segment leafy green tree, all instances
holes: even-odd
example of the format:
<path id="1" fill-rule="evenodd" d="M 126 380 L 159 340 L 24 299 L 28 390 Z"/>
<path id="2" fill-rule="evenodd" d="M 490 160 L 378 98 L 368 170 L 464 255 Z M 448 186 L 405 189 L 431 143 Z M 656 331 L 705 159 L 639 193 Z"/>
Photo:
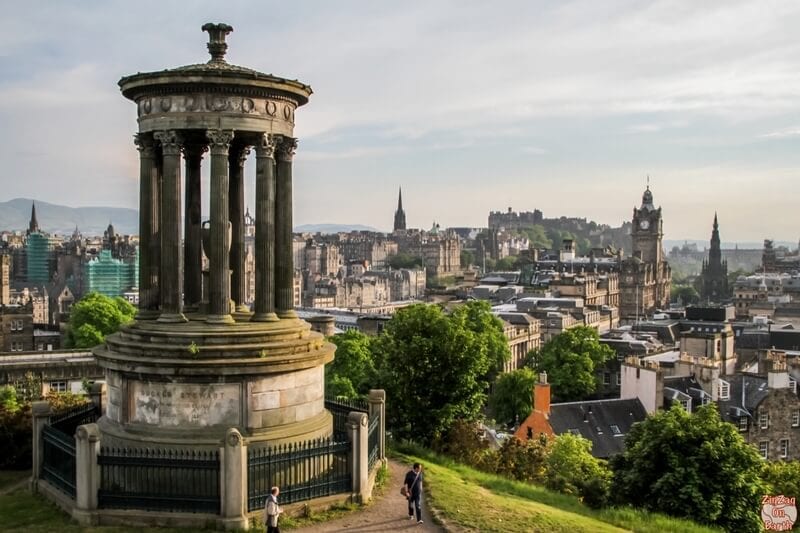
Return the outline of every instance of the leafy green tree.
<path id="1" fill-rule="evenodd" d="M 546 478 L 545 483 L 548 488 L 567 494 L 582 495 L 586 487 L 592 486 L 596 490 L 595 484 L 599 483 L 607 495 L 611 480 L 611 474 L 605 464 L 591 454 L 592 442 L 582 437 L 568 432 L 555 437 L 546 460 Z"/>
<path id="2" fill-rule="evenodd" d="M 700 296 L 696 288 L 690 285 L 673 285 L 671 288 L 671 301 L 677 302 L 679 298 L 683 305 L 694 304 L 700 301 Z"/>
<path id="3" fill-rule="evenodd" d="M 350 330 L 334 336 L 328 339 L 337 346 L 334 360 L 325 367 L 326 389 L 329 394 L 351 398 L 366 394 L 370 388 L 376 384 L 376 371 L 371 348 L 371 338 L 356 330 Z"/>
<path id="4" fill-rule="evenodd" d="M 503 329 L 503 323 L 492 311 L 490 304 L 485 301 L 473 301 L 467 302 L 453 311 L 453 315 L 465 314 L 465 320 L 468 328 L 479 336 L 480 340 L 485 344 L 490 364 L 489 369 L 485 377 L 488 382 L 492 382 L 497 374 L 502 372 L 506 362 L 510 361 L 511 355 Z"/>
<path id="5" fill-rule="evenodd" d="M 768 493 L 772 495 L 783 495 L 789 497 L 800 497 L 800 461 L 776 461 L 774 462 L 766 462 L 763 467 L 762 478 L 768 487 Z"/>
<path id="6" fill-rule="evenodd" d="M 13 386 L 7 385 L 0 388 L 0 408 L 10 413 L 16 413 L 20 408 L 17 396 L 16 390 Z"/>
<path id="7" fill-rule="evenodd" d="M 420 267 L 423 263 L 422 258 L 403 252 L 388 257 L 388 263 L 391 268 L 396 269 L 403 269 L 401 268 L 410 269 Z"/>
<path id="8" fill-rule="evenodd" d="M 502 258 L 496 261 L 495 269 L 501 271 L 511 271 L 515 270 L 518 261 L 518 257 L 513 255 Z"/>
<path id="9" fill-rule="evenodd" d="M 474 255 L 470 250 L 462 249 L 460 257 L 461 268 L 465 268 L 475 264 L 475 259 Z"/>
<path id="10" fill-rule="evenodd" d="M 541 225 L 537 224 L 525 230 L 531 246 L 533 248 L 538 248 L 551 249 L 553 245 L 552 240 L 548 238 L 545 228 Z"/>
<path id="11" fill-rule="evenodd" d="M 582 399 L 596 391 L 599 378 L 594 371 L 615 355 L 613 349 L 601 343 L 597 331 L 587 326 L 578 326 L 566 330 L 549 341 L 532 357 L 537 372 L 547 372 L 554 395 L 563 401 L 574 401 Z"/>
<path id="12" fill-rule="evenodd" d="M 537 374 L 529 368 L 521 368 L 508 373 L 500 374 L 494 383 L 489 400 L 489 404 L 492 414 L 497 421 L 505 423 L 510 423 L 516 420 L 521 421 L 525 420 L 532 410 L 532 392 L 537 380 Z"/>
<path id="13" fill-rule="evenodd" d="M 761 479 L 762 461 L 754 447 L 746 443 L 735 426 L 722 420 L 714 403 L 704 406 L 692 415 L 675 403 L 669 411 L 659 412 L 636 424 L 625 438 L 626 450 L 612 459 L 614 475 L 612 492 L 624 503 L 675 516 L 689 518 L 698 522 L 718 526 L 727 531 L 746 532 L 761 531 L 763 527 L 759 515 L 760 497 L 765 493 L 766 485 Z"/>
<path id="14" fill-rule="evenodd" d="M 512 479 L 534 483 L 541 483 L 546 474 L 546 463 L 552 440 L 543 434 L 536 438 L 523 441 L 514 437 L 507 438 L 496 452 L 498 462 L 492 472 Z"/>
<path id="15" fill-rule="evenodd" d="M 87 348 L 92 347 L 103 342 L 105 336 L 116 332 L 120 326 L 133 320 L 136 312 L 136 308 L 121 297 L 111 298 L 95 292 L 87 294 L 73 306 L 70 312 L 69 330 L 67 344 L 77 348 Z"/>
<path id="16" fill-rule="evenodd" d="M 399 310 L 387 324 L 382 335 L 376 339 L 381 383 L 387 394 L 387 419 L 396 437 L 413 439 L 427 445 L 442 435 L 456 419 L 472 420 L 478 416 L 485 400 L 486 376 L 492 365 L 485 336 L 475 333 L 468 322 L 469 314 L 465 305 L 447 316 L 438 306 L 418 304 Z"/>

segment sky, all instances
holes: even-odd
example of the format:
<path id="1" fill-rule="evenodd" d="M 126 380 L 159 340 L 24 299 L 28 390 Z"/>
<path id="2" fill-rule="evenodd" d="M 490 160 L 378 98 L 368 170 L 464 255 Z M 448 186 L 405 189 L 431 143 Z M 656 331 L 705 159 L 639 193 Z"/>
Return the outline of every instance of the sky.
<path id="1" fill-rule="evenodd" d="M 0 201 L 25 196 L 72 206 L 138 207 L 138 155 L 131 139 L 137 128 L 135 105 L 121 96 L 116 82 L 124 75 L 207 61 L 207 35 L 199 29 L 207 21 L 232 24 L 227 61 L 310 84 L 315 89 L 309 103 L 296 112 L 297 153 L 294 165 L 294 224 L 350 223 L 390 230 L 400 186 L 409 227 L 486 226 L 489 210 L 543 210 L 545 217 L 579 216 L 616 226 L 629 219 L 649 177 L 656 204 L 662 206 L 666 239 L 708 239 L 716 210 L 723 241 L 758 241 L 767 238 L 797 242 L 800 230 L 800 38 L 800 3 L 793 1 L 644 1 L 640 0 L 568 1 L 316 1 L 88 1 L 3 3 L 4 27 L 0 37 Z M 249 160 L 247 189 L 252 207 L 254 164 Z"/>

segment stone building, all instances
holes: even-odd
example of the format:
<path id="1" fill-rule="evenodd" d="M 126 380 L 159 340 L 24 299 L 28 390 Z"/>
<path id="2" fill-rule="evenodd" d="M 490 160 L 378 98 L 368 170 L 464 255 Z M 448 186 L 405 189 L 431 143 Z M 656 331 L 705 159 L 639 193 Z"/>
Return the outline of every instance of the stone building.
<path id="1" fill-rule="evenodd" d="M 354 232 L 346 234 L 339 234 L 338 243 L 340 255 L 344 264 L 355 262 L 367 262 L 370 268 L 377 270 L 384 270 L 387 266 L 387 259 L 398 253 L 398 243 L 391 239 L 387 239 L 384 234 L 365 232 Z"/>
<path id="2" fill-rule="evenodd" d="M 10 303 L 11 261 L 11 256 L 6 253 L 0 253 L 0 305 L 6 305 Z"/>
<path id="3" fill-rule="evenodd" d="M 717 215 L 715 212 L 708 258 L 703 261 L 701 273 L 697 281 L 700 297 L 706 301 L 719 302 L 729 297 L 727 260 L 723 260 L 720 247 L 720 239 Z"/>
<path id="4" fill-rule="evenodd" d="M 671 269 L 664 256 L 663 247 L 663 221 L 660 207 L 656 208 L 653 203 L 653 196 L 648 186 L 643 195 L 641 206 L 633 210 L 632 249 L 632 256 L 620 263 L 620 318 L 630 321 L 653 314 L 656 310 L 668 308 L 669 304 L 671 283 Z"/>
<path id="5" fill-rule="evenodd" d="M 523 367 L 525 358 L 530 351 L 540 349 L 542 341 L 540 330 L 541 321 L 525 313 L 500 312 L 495 314 L 503 321 L 503 331 L 508 343 L 511 354 L 511 358 L 505 363 L 504 371 L 509 372 Z"/>
<path id="6" fill-rule="evenodd" d="M 540 224 L 543 220 L 543 212 L 537 209 L 532 212 L 514 212 L 510 206 L 506 212 L 496 211 L 490 212 L 488 218 L 488 228 L 494 228 L 517 229 L 530 227 L 536 224 Z"/>
<path id="7" fill-rule="evenodd" d="M 315 243 L 312 238 L 306 241 L 304 266 L 312 274 L 319 274 L 323 276 L 333 276 L 337 275 L 341 266 L 341 260 L 338 246 L 334 244 L 322 243 Z"/>
<path id="8" fill-rule="evenodd" d="M 7 352 L 13 352 L 34 351 L 34 340 L 33 313 L 32 302 L 22 305 L 17 304 L 0 306 L 0 351 Z"/>
<path id="9" fill-rule="evenodd" d="M 402 191 L 400 188 L 398 196 L 398 205 L 394 215 L 394 219 L 393 230 L 395 232 L 402 231 L 406 231 L 406 215 L 402 205 Z"/>

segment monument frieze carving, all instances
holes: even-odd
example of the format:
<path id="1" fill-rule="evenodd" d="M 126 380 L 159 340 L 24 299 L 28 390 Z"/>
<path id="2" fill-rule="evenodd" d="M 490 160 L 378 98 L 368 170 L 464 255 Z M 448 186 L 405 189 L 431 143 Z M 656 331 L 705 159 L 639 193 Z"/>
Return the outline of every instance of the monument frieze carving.
<path id="1" fill-rule="evenodd" d="M 258 116 L 266 118 L 280 118 L 294 125 L 295 106 L 293 104 L 265 98 L 256 98 L 245 96 L 227 96 L 211 94 L 193 94 L 189 95 L 181 95 L 150 97 L 143 97 L 137 104 L 138 117 L 154 114 L 167 113 L 232 113 Z"/>

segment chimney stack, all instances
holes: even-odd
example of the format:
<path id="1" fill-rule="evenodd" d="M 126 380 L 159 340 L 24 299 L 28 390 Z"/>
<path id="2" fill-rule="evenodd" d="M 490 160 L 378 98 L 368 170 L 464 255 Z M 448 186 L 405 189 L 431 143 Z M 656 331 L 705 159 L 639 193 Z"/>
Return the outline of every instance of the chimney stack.
<path id="1" fill-rule="evenodd" d="M 550 386 L 547 380 L 547 376 L 546 372 L 539 373 L 539 380 L 535 385 L 533 393 L 533 410 L 549 415 L 550 410 Z"/>

